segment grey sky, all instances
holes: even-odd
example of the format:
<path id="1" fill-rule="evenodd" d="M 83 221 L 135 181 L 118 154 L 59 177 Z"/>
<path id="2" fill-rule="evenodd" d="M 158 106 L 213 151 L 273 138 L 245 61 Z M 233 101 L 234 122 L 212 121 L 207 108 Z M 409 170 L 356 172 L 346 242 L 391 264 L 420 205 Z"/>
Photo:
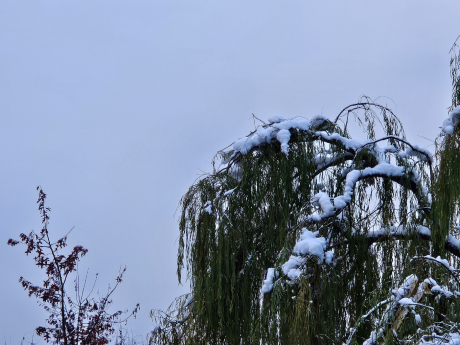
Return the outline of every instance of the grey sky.
<path id="1" fill-rule="evenodd" d="M 138 319 L 131 324 L 134 331 L 144 335 L 153 327 L 147 315 L 152 308 L 166 308 L 175 296 L 187 291 L 186 287 L 178 287 L 175 275 L 177 224 L 174 214 L 179 200 L 202 170 L 211 171 L 210 160 L 216 152 L 253 129 L 251 112 L 264 119 L 275 114 L 310 117 L 319 113 L 333 117 L 344 107 L 365 94 L 373 98 L 384 96 L 404 123 L 408 138 L 422 146 L 431 144 L 417 134 L 434 140 L 450 103 L 449 49 L 460 32 L 459 20 L 460 2 L 454 0 L 372 1 L 279 1 L 125 0 L 37 1 L 0 0 L 0 136 L 1 178 L 0 217 L 2 221 L 0 241 L 0 275 L 2 279 L 0 299 L 0 335 L 15 345 L 28 332 L 43 324 L 44 314 L 33 298 L 29 299 L 16 280 L 21 276 L 38 283 L 42 276 L 21 248 L 6 247 L 7 239 L 40 227 L 35 187 L 40 184 L 48 195 L 48 206 L 52 207 L 50 231 L 56 238 L 76 226 L 69 238 L 69 245 L 83 244 L 90 252 L 82 261 L 81 272 L 90 267 L 90 277 L 98 272 L 101 292 L 115 278 L 121 265 L 128 265 L 125 280 L 114 296 L 115 307 L 124 309 L 142 303 Z"/>

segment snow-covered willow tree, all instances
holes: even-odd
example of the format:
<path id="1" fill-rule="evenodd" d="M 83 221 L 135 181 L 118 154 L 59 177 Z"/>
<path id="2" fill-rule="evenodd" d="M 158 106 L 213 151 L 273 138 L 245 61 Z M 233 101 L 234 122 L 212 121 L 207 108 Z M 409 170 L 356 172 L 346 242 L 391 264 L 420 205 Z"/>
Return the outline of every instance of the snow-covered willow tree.
<path id="1" fill-rule="evenodd" d="M 345 108 L 333 119 L 315 115 L 311 119 L 275 117 L 258 126 L 256 130 L 217 154 L 213 162 L 221 164 L 213 173 L 202 177 L 190 188 L 181 201 L 180 233 L 177 274 L 180 279 L 185 268 L 192 293 L 178 298 L 167 311 L 153 311 L 152 316 L 158 325 L 150 336 L 150 344 L 460 344 L 460 275 L 457 269 L 460 250 L 456 234 L 459 229 L 460 171 L 460 111 L 458 93 L 458 55 L 454 49 L 453 71 L 454 81 L 453 107 L 437 141 L 434 155 L 406 139 L 401 122 L 390 109 L 365 98 Z"/>

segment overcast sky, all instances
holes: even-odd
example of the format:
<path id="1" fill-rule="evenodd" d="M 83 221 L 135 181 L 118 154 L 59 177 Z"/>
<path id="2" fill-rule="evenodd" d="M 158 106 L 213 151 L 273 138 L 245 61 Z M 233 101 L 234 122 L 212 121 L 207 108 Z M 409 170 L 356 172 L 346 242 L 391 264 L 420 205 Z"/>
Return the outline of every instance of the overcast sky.
<path id="1" fill-rule="evenodd" d="M 33 298 L 29 299 L 18 283 L 20 275 L 38 284 L 44 277 L 21 247 L 7 247 L 7 239 L 40 227 L 35 186 L 41 185 L 48 196 L 47 205 L 51 207 L 50 234 L 56 239 L 75 227 L 68 240 L 69 245 L 81 244 L 90 250 L 79 268 L 83 272 L 90 267 L 90 277 L 99 272 L 98 290 L 105 293 L 108 283 L 113 282 L 121 266 L 127 265 L 125 280 L 114 295 L 114 311 L 141 305 L 140 314 L 130 327 L 144 337 L 153 327 L 148 315 L 151 308 L 166 308 L 174 297 L 188 291 L 188 286 L 178 287 L 175 274 L 178 228 L 175 213 L 180 198 L 201 172 L 211 170 L 210 161 L 215 153 L 254 128 L 251 113 L 263 119 L 278 114 L 311 118 L 315 113 L 333 117 L 343 108 L 365 94 L 391 106 L 405 125 L 407 137 L 421 146 L 427 146 L 436 137 L 450 103 L 449 49 L 460 33 L 460 2 L 456 0 L 371 1 L 209 0 L 129 0 L 0 0 L 0 238 L 0 336 L 17 345 L 23 336 L 30 337 L 35 327 L 44 324 L 45 314 Z"/>

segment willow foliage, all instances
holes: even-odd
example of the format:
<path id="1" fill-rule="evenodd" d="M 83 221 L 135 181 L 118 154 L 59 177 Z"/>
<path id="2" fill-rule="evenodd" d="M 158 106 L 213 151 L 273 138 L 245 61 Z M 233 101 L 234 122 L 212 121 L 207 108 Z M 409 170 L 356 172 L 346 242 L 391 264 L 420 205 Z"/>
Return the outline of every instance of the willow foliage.
<path id="1" fill-rule="evenodd" d="M 455 110 L 451 114 L 452 133 L 440 137 L 436 156 L 406 140 L 402 124 L 391 110 L 364 97 L 357 103 L 346 107 L 333 121 L 319 115 L 309 120 L 276 118 L 262 124 L 245 138 L 238 140 L 230 149 L 219 152 L 213 162 L 221 161 L 220 169 L 196 182 L 181 200 L 180 235 L 177 273 L 180 281 L 184 268 L 191 287 L 191 293 L 177 299 L 167 312 L 153 311 L 152 316 L 159 324 L 150 337 L 150 344 L 419 344 L 454 343 L 460 315 L 457 298 L 460 280 L 455 269 L 460 252 L 455 233 L 458 223 L 460 192 L 459 132 Z M 352 140 L 352 121 L 364 130 L 359 139 Z M 447 260 L 433 256 L 440 254 Z"/>
<path id="2" fill-rule="evenodd" d="M 438 158 L 440 162 L 437 173 L 437 180 L 435 184 L 435 191 L 436 201 L 433 206 L 434 217 L 437 221 L 434 225 L 437 235 L 434 239 L 434 245 L 437 253 L 443 253 L 443 239 L 454 229 L 455 219 L 459 217 L 458 205 L 460 198 L 460 134 L 457 130 L 453 130 L 451 134 L 439 138 L 438 143 L 440 147 L 438 151 Z M 458 38 L 451 49 L 452 104 L 450 108 L 451 113 L 450 120 L 452 125 L 455 125 L 458 120 L 451 114 L 455 114 L 454 109 L 460 105 L 460 60 L 459 47 L 457 44 Z"/>

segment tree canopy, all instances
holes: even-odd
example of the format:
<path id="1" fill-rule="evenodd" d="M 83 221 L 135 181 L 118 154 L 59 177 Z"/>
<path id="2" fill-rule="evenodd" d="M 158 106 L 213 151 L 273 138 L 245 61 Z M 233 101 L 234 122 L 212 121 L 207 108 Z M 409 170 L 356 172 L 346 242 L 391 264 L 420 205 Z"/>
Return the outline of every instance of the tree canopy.
<path id="1" fill-rule="evenodd" d="M 275 117 L 261 123 L 257 129 L 216 155 L 212 164 L 221 164 L 214 172 L 199 179 L 181 199 L 180 230 L 177 273 L 180 281 L 185 268 L 192 293 L 178 297 L 167 311 L 151 311 L 158 325 L 149 337 L 152 344 L 460 344 L 460 279 L 458 267 L 460 252 L 459 232 L 460 170 L 460 92 L 458 47 L 453 45 L 451 68 L 453 82 L 452 108 L 435 143 L 434 153 L 407 140 L 401 121 L 389 108 L 364 97 L 357 103 L 347 106 L 333 119 L 317 115 L 310 119 Z"/>

